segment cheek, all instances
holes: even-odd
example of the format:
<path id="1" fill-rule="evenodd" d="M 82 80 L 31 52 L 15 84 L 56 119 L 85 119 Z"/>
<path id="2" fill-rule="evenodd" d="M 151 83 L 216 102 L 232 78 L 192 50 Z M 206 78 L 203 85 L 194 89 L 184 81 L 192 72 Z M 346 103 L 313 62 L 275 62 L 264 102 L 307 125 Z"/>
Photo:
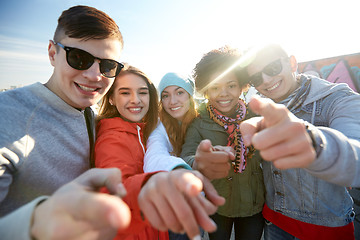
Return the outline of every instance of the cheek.
<path id="1" fill-rule="evenodd" d="M 110 89 L 114 82 L 114 79 L 102 78 L 104 79 L 103 81 L 105 90 L 106 88 L 105 92 L 106 92 Z"/>
<path id="2" fill-rule="evenodd" d="M 230 91 L 231 95 L 235 98 L 239 98 L 242 92 L 242 89 L 240 88 L 235 88 Z"/>
<path id="3" fill-rule="evenodd" d="M 215 99 L 211 98 L 210 99 L 210 95 L 208 99 L 208 100 L 210 104 L 214 106 L 215 104 L 216 106 L 216 102 Z"/>
<path id="4" fill-rule="evenodd" d="M 115 104 L 119 112 L 120 112 L 119 109 L 123 109 L 124 108 L 126 103 L 126 99 L 120 96 L 117 96 L 113 98 L 113 104 Z"/>
<path id="5" fill-rule="evenodd" d="M 167 99 L 161 100 L 162 106 L 165 110 L 166 109 L 169 108 L 169 104 L 168 97 Z"/>
<path id="6" fill-rule="evenodd" d="M 206 98 L 207 98 L 209 102 L 214 102 L 216 99 L 216 94 L 212 92 L 207 92 Z"/>
<path id="7" fill-rule="evenodd" d="M 119 106 L 117 103 L 116 106 L 117 110 L 121 116 L 126 116 L 126 112 L 123 110 L 125 109 L 121 107 L 123 106 Z"/>
<path id="8" fill-rule="evenodd" d="M 145 96 L 143 100 L 144 104 L 146 104 L 148 107 L 150 103 L 150 97 L 148 94 L 146 97 Z"/>
<path id="9" fill-rule="evenodd" d="M 185 104 L 184 104 L 186 112 L 190 109 L 190 101 L 188 98 L 185 102 Z"/>

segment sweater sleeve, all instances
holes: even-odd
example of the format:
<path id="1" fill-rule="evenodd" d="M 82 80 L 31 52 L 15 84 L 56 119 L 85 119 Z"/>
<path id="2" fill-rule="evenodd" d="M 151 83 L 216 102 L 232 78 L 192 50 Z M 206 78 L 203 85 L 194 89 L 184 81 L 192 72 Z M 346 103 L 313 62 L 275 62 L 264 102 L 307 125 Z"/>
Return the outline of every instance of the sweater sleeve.
<path id="1" fill-rule="evenodd" d="M 142 168 L 143 166 L 143 152 L 138 148 L 134 148 L 134 143 L 130 142 L 135 137 L 125 132 L 113 131 L 103 131 L 101 135 L 98 136 L 95 146 L 95 167 L 102 168 L 111 168 L 115 167 L 121 169 L 123 183 L 127 191 L 127 195 L 123 199 L 128 205 L 131 211 L 131 223 L 128 231 L 133 231 L 142 225 L 143 221 L 137 199 L 142 187 L 146 182 L 155 172 L 148 173 L 144 173 Z"/>
<path id="2" fill-rule="evenodd" d="M 185 168 L 190 170 L 191 168 L 184 160 L 178 157 L 171 156 L 170 152 L 172 151 L 172 147 L 170 142 L 168 138 L 166 130 L 161 122 L 160 122 L 155 130 L 151 134 L 147 142 L 147 148 L 144 159 L 144 172 L 161 171 L 159 170 L 166 171 L 170 171 L 175 168 L 180 167 Z"/>
<path id="3" fill-rule="evenodd" d="M 32 216 L 34 210 L 36 206 L 48 197 L 43 196 L 37 198 L 7 215 L 1 218 L 0 219 L 0 225 L 1 239 L 6 240 L 12 240 L 16 239 L 29 240 L 31 239 L 30 231 Z"/>

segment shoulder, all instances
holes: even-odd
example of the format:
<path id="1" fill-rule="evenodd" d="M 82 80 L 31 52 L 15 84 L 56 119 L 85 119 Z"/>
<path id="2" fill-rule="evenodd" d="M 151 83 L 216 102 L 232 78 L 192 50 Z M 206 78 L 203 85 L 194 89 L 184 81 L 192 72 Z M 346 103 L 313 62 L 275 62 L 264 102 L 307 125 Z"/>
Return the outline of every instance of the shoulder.
<path id="1" fill-rule="evenodd" d="M 165 127 L 161 121 L 159 121 L 157 127 L 153 130 L 148 139 L 148 142 L 151 141 L 155 140 L 164 139 L 168 140 L 167 133 Z"/>
<path id="2" fill-rule="evenodd" d="M 106 133 L 108 134 L 111 133 L 118 133 L 116 134 L 127 133 L 136 134 L 137 132 L 136 125 L 137 124 L 128 122 L 119 117 L 115 117 L 113 118 L 109 118 L 103 119 L 99 121 L 96 128 L 98 137 Z"/>

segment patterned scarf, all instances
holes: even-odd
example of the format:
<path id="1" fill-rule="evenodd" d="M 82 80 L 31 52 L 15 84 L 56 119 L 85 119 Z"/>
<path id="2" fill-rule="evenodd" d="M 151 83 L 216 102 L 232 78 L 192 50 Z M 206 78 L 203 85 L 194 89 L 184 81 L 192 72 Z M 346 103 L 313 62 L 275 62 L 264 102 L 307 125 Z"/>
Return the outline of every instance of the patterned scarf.
<path id="1" fill-rule="evenodd" d="M 247 163 L 246 161 L 247 157 L 251 158 L 253 151 L 248 151 L 248 148 L 244 145 L 242 137 L 240 131 L 240 123 L 244 120 L 246 113 L 246 106 L 244 102 L 239 99 L 236 108 L 236 117 L 234 118 L 229 117 L 222 114 L 209 103 L 207 105 L 207 109 L 210 115 L 210 118 L 219 125 L 224 127 L 225 131 L 229 134 L 227 146 L 233 147 L 236 153 L 235 160 L 231 163 L 234 167 L 234 173 L 240 173 L 244 171 Z"/>
<path id="2" fill-rule="evenodd" d="M 311 85 L 311 79 L 310 77 L 305 75 L 299 74 L 297 77 L 297 82 L 299 83 L 299 87 L 285 99 L 279 103 L 283 104 L 293 113 L 303 104 L 306 99 L 306 98 L 309 93 Z"/>

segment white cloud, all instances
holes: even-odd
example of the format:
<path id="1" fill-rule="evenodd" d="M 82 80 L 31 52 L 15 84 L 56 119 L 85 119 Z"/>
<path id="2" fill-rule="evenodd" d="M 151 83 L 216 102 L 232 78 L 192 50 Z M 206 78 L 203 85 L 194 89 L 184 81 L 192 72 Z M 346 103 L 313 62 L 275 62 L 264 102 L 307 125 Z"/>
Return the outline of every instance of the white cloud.
<path id="1" fill-rule="evenodd" d="M 40 42 L 0 35 L 0 89 L 4 88 L 8 88 L 11 86 L 27 85 L 39 81 L 43 83 L 51 76 L 52 68 L 49 62 L 47 54 L 47 43 Z"/>

